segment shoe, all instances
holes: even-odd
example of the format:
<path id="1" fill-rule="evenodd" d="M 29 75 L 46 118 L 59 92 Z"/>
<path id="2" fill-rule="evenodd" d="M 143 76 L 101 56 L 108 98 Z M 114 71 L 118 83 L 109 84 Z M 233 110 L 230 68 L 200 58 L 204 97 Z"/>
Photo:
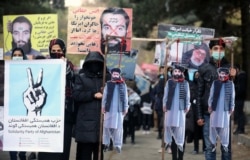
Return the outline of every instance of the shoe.
<path id="1" fill-rule="evenodd" d="M 150 131 L 146 131 L 146 134 L 150 134 Z"/>
<path id="2" fill-rule="evenodd" d="M 161 148 L 156 152 L 161 153 L 162 153 L 162 150 L 164 149 Z M 166 148 L 165 151 L 166 153 Z"/>
<path id="3" fill-rule="evenodd" d="M 117 153 L 121 153 L 121 148 L 119 147 L 115 147 Z"/>
<path id="4" fill-rule="evenodd" d="M 133 140 L 131 140 L 131 144 L 135 145 L 133 144 L 135 144 L 135 141 Z"/>
<path id="5" fill-rule="evenodd" d="M 109 149 L 109 145 L 104 145 L 103 152 L 107 152 Z"/>
<path id="6" fill-rule="evenodd" d="M 146 131 L 143 131 L 142 134 L 145 135 L 146 133 Z"/>
<path id="7" fill-rule="evenodd" d="M 233 133 L 234 135 L 241 134 L 245 134 L 245 132 L 241 130 L 237 130 Z"/>
<path id="8" fill-rule="evenodd" d="M 193 156 L 194 155 L 198 154 L 198 151 L 194 150 L 192 152 Z"/>

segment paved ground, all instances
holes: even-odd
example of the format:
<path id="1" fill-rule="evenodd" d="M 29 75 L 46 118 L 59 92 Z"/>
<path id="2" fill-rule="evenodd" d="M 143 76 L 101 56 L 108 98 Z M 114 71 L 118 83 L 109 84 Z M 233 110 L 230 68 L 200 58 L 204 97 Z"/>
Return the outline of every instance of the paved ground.
<path id="1" fill-rule="evenodd" d="M 129 143 L 123 145 L 122 154 L 118 154 L 114 151 L 110 151 L 105 153 L 105 159 L 103 160 L 162 160 L 171 159 L 171 154 L 165 153 L 163 158 L 162 154 L 157 152 L 160 148 L 161 141 L 156 139 L 157 133 L 158 132 L 153 131 L 149 134 L 147 135 L 143 135 L 141 131 L 136 131 L 136 144 L 133 145 Z M 250 158 L 250 148 L 243 144 L 238 142 L 239 137 L 234 135 L 232 144 L 233 148 L 233 160 L 249 160 Z M 200 160 L 204 159 L 204 156 L 201 152 L 197 155 L 192 155 L 193 146 L 192 142 L 191 144 L 186 144 L 186 148 L 185 152 L 184 157 L 185 160 Z M 76 146 L 73 139 L 70 160 L 75 160 L 75 154 Z M 0 150 L 0 160 L 9 160 L 8 152 L 1 152 Z M 217 159 L 220 159 L 221 154 L 219 149 L 217 149 Z M 248 134 L 244 136 L 250 135 L 250 130 L 247 130 Z M 130 142 L 130 139 L 127 139 L 127 142 Z"/>

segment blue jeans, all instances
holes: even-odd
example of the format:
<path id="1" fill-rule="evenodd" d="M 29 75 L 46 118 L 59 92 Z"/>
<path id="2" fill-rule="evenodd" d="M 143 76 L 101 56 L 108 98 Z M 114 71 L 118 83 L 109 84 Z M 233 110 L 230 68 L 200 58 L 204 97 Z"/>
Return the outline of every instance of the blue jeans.
<path id="1" fill-rule="evenodd" d="M 213 147 L 211 141 L 210 143 L 209 134 L 210 118 L 210 116 L 208 115 L 204 115 L 205 125 L 204 123 L 203 130 L 203 134 L 206 148 L 205 151 L 205 159 L 208 160 L 216 160 L 216 151 L 212 152 Z M 228 152 L 225 151 L 221 145 L 221 150 L 222 154 L 221 155 L 221 160 L 231 160 L 231 120 L 230 123 L 230 130 L 229 141 Z"/>

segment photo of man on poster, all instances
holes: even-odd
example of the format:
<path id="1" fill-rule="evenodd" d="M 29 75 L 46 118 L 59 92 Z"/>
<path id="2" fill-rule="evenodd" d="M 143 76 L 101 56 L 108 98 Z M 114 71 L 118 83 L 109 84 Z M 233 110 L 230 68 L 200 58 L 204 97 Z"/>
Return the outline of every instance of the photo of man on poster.
<path id="1" fill-rule="evenodd" d="M 31 21 L 27 18 L 24 16 L 17 16 L 12 22 L 10 21 L 6 22 L 8 23 L 7 26 L 8 33 L 11 33 L 12 37 L 12 48 L 6 52 L 5 51 L 5 56 L 10 56 L 12 52 L 13 49 L 18 47 L 23 49 L 23 50 L 29 58 L 30 56 L 31 58 L 41 54 L 40 52 L 32 48 L 31 40 L 32 26 L 33 28 Z"/>
<path id="2" fill-rule="evenodd" d="M 108 43 L 108 49 L 109 53 L 118 53 L 127 51 L 127 42 L 126 38 L 127 38 L 128 29 L 130 21 L 130 18 L 124 9 L 120 8 L 106 8 L 102 13 L 101 18 L 100 16 L 101 34 L 101 50 L 104 55 L 105 51 L 105 45 L 106 37 L 107 35 L 112 36 L 118 36 L 109 38 Z M 119 38 L 122 37 L 124 38 Z"/>

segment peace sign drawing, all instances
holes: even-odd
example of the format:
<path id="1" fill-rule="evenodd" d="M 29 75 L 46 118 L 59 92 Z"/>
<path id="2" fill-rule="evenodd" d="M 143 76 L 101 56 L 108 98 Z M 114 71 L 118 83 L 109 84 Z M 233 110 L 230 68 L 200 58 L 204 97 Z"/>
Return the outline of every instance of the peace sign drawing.
<path id="1" fill-rule="evenodd" d="M 41 67 L 41 69 L 38 76 L 37 81 L 38 82 L 34 83 L 31 68 L 27 68 L 27 74 L 29 86 L 28 87 L 24 92 L 23 95 L 23 101 L 25 106 L 27 110 L 27 116 L 41 116 L 42 111 L 43 107 L 46 103 L 47 94 L 44 89 L 42 85 L 43 74 L 43 70 Z"/>

